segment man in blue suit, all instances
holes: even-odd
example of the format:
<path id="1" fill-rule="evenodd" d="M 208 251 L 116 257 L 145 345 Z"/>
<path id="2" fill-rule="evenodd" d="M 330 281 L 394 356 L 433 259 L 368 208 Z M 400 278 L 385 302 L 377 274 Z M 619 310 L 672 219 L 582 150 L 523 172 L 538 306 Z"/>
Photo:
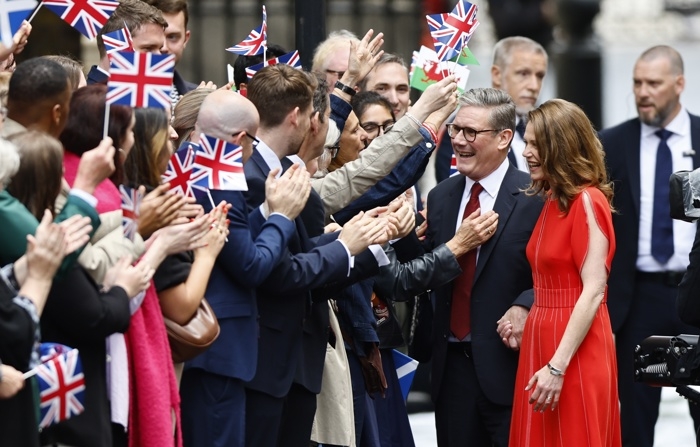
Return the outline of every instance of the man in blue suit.
<path id="1" fill-rule="evenodd" d="M 358 216 L 349 222 L 341 232 L 321 236 L 314 240 L 309 238 L 302 219 L 295 220 L 297 231 L 280 263 L 267 281 L 258 290 L 258 305 L 260 316 L 259 351 L 266 354 L 259 356 L 255 377 L 246 384 L 246 446 L 273 446 L 308 445 L 315 409 L 317 369 L 323 366 L 322 357 L 315 357 L 315 349 L 303 350 L 305 318 L 315 318 L 311 312 L 313 290 L 315 299 L 320 299 L 325 287 L 327 295 L 352 282 L 377 273 L 379 265 L 367 248 L 371 244 L 387 237 L 386 222 L 380 218 Z M 250 207 L 258 207 L 266 197 L 263 182 L 272 171 L 283 166 L 281 160 L 290 155 L 296 154 L 309 130 L 313 110 L 312 101 L 317 80 L 305 73 L 285 65 L 274 65 L 260 70 L 248 85 L 248 96 L 261 114 L 261 125 L 258 133 L 259 141 L 245 170 L 249 189 L 245 196 Z M 295 418 L 294 431 L 283 434 L 279 427 L 288 426 L 289 416 Z M 325 344 L 327 337 L 327 326 L 319 338 Z M 388 260 L 378 246 L 378 259 Z M 311 367 L 308 377 L 300 373 Z M 353 268 L 351 258 L 358 255 Z"/>
<path id="2" fill-rule="evenodd" d="M 638 117 L 601 131 L 600 136 L 606 155 L 610 176 L 614 184 L 614 206 L 617 211 L 613 216 L 617 250 L 612 263 L 608 285 L 610 318 L 616 337 L 619 394 L 621 406 L 622 441 L 624 446 L 651 447 L 654 443 L 654 428 L 658 417 L 661 389 L 634 382 L 634 347 L 649 335 L 698 334 L 698 329 L 682 323 L 676 313 L 675 302 L 679 283 L 689 262 L 689 253 L 697 224 L 671 220 L 668 187 L 670 173 L 682 170 L 690 170 L 700 167 L 700 151 L 694 150 L 700 143 L 700 117 L 690 114 L 679 102 L 685 83 L 682 56 L 673 48 L 663 45 L 649 48 L 638 59 L 634 68 L 633 85 Z M 697 429 L 700 424 L 700 409 L 695 405 L 689 405 Z"/>
<path id="3" fill-rule="evenodd" d="M 269 215 L 266 220 L 258 208 L 249 214 L 242 192 L 233 191 L 210 191 L 215 204 L 225 200 L 232 205 L 228 214 L 230 233 L 213 269 L 205 295 L 217 316 L 221 330 L 220 335 L 208 351 L 186 363 L 181 386 L 183 435 L 187 446 L 245 446 L 245 395 L 243 383 L 254 378 L 258 361 L 258 313 L 255 289 L 260 286 L 280 260 L 288 243 L 296 231 L 293 221 L 302 210 L 310 190 L 307 172 L 297 169 L 293 169 L 276 181 L 271 174 L 265 182 L 267 190 L 265 207 Z M 256 109 L 247 99 L 231 91 L 217 90 L 205 99 L 199 113 L 196 128 L 197 135 L 204 133 L 242 146 L 244 163 L 248 160 L 253 150 L 252 144 L 258 127 L 259 118 Z M 212 207 L 206 199 L 202 204 L 206 208 Z"/>
<path id="4" fill-rule="evenodd" d="M 457 168 L 461 175 L 452 176 L 436 186 L 428 196 L 428 228 L 426 236 L 427 248 L 432 249 L 450 240 L 461 226 L 471 225 L 469 251 L 459 259 L 463 272 L 457 279 L 434 290 L 434 320 L 432 350 L 432 397 L 434 401 L 438 446 L 446 447 L 470 445 L 507 447 L 513 398 L 514 390 L 519 344 L 526 317 L 534 299 L 531 269 L 525 254 L 525 249 L 542 208 L 542 198 L 527 195 L 522 191 L 529 183 L 529 176 L 510 164 L 507 155 L 515 126 L 515 105 L 507 93 L 493 88 L 469 90 L 459 98 L 459 108 L 448 130 L 457 160 Z M 498 333 L 497 320 L 504 327 L 513 327 L 513 332 Z M 463 262 L 473 255 L 470 266 Z"/>

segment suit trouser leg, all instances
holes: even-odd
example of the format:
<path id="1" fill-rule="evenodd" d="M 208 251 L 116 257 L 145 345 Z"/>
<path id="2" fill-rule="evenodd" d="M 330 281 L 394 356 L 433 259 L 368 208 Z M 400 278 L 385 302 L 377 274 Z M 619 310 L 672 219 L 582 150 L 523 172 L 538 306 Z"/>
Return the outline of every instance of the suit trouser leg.
<path id="1" fill-rule="evenodd" d="M 447 353 L 445 370 L 438 397 L 435 403 L 435 415 L 438 447 L 459 447 L 467 445 L 471 447 L 508 447 L 508 441 L 512 406 L 497 405 L 487 399 L 479 385 L 469 348 L 465 351 L 463 343 L 449 343 Z"/>
<path id="2" fill-rule="evenodd" d="M 246 401 L 245 426 L 245 443 L 246 447 L 271 447 L 277 445 L 280 429 L 284 404 L 284 398 L 279 398 L 245 387 Z"/>
<path id="3" fill-rule="evenodd" d="M 618 389 L 621 406 L 621 420 L 623 447 L 652 447 L 654 442 L 654 431 L 659 412 L 661 389 L 644 384 L 634 382 L 634 347 L 650 335 L 674 336 L 683 333 L 698 334 L 699 330 L 681 322 L 677 315 L 675 303 L 677 288 L 653 281 L 638 280 L 635 285 L 634 297 L 627 319 L 616 335 L 616 342 L 618 369 Z M 691 404 L 691 412 L 696 430 L 700 421 L 700 411 Z"/>
<path id="4" fill-rule="evenodd" d="M 309 447 L 313 422 L 316 411 L 316 399 L 317 395 L 311 392 L 301 385 L 294 383 L 284 403 L 278 445 L 281 447 Z"/>
<path id="5" fill-rule="evenodd" d="M 350 368 L 353 397 L 353 404 L 356 438 L 357 446 L 368 447 L 380 446 L 377 421 L 373 403 L 366 390 L 363 376 L 358 358 L 354 351 L 348 349 L 346 351 Z"/>
<path id="6" fill-rule="evenodd" d="M 182 427 L 184 445 L 191 447 L 243 447 L 245 443 L 244 431 L 245 427 L 245 392 L 241 380 L 210 373 L 196 368 L 187 370 L 183 374 L 180 390 Z"/>

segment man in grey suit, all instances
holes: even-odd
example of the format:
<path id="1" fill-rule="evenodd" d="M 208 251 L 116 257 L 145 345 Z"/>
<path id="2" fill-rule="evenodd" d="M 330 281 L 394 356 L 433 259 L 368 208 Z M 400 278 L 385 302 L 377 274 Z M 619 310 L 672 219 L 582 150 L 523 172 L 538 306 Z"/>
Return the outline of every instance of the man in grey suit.
<path id="1" fill-rule="evenodd" d="M 654 437 L 654 429 L 658 414 L 661 389 L 634 382 L 634 347 L 649 335 L 698 334 L 697 329 L 682 323 L 676 313 L 675 302 L 679 283 L 689 262 L 689 253 L 696 229 L 696 224 L 671 220 L 669 201 L 669 175 L 680 170 L 691 170 L 700 166 L 700 155 L 691 149 L 700 143 L 700 117 L 690 114 L 679 102 L 685 84 L 682 56 L 673 48 L 663 45 L 650 48 L 641 55 L 635 64 L 633 80 L 638 117 L 602 131 L 600 136 L 605 152 L 611 180 L 615 183 L 613 206 L 618 210 L 613 216 L 617 247 L 608 282 L 609 292 L 608 306 L 616 340 L 623 446 L 652 447 Z M 697 430 L 700 420 L 700 410 L 695 404 L 690 406 Z"/>
<path id="2" fill-rule="evenodd" d="M 448 127 L 460 174 L 446 179 L 435 187 L 428 196 L 428 218 L 427 245 L 431 249 L 451 239 L 460 226 L 469 225 L 473 229 L 468 234 L 471 250 L 460 258 L 463 275 L 434 291 L 432 395 L 436 408 L 438 446 L 507 446 L 519 345 L 528 311 L 533 302 L 532 273 L 525 255 L 525 249 L 542 207 L 541 197 L 524 195 L 523 188 L 529 184 L 529 176 L 510 164 L 507 155 L 515 126 L 515 104 L 507 93 L 492 88 L 470 90 L 459 98 L 459 107 L 454 120 Z"/>

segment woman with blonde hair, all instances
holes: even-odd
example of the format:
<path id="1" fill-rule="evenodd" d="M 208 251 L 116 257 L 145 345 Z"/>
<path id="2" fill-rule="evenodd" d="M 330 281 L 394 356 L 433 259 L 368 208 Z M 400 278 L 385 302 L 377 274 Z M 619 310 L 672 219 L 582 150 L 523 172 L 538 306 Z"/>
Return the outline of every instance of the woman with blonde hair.
<path id="1" fill-rule="evenodd" d="M 524 329 L 519 360 L 509 446 L 617 447 L 621 445 L 615 348 L 607 306 L 607 280 L 615 248 L 615 237 L 612 224 L 612 188 L 607 176 L 602 146 L 590 121 L 579 107 L 565 100 L 553 99 L 530 112 L 524 136 L 526 145 L 524 153 L 532 176 L 528 194 L 542 194 L 546 202 L 527 247 L 527 256 L 532 268 L 535 298 Z M 497 329 L 505 341 L 512 333 L 512 325 L 501 320 Z"/>

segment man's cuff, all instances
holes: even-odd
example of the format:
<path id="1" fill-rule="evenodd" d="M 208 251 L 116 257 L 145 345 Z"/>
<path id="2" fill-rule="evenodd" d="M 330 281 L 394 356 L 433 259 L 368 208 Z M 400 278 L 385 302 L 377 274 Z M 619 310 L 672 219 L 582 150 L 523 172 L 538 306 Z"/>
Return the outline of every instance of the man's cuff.
<path id="1" fill-rule="evenodd" d="M 95 208 L 98 202 L 97 198 L 90 194 L 84 191 L 79 189 L 74 188 L 69 191 L 69 195 L 75 196 L 83 200 L 89 205 L 94 208 Z"/>
<path id="2" fill-rule="evenodd" d="M 277 212 L 274 212 L 270 214 L 270 216 L 277 215 L 283 217 L 289 221 L 292 222 L 293 220 L 287 216 L 281 213 Z M 262 209 L 262 206 L 261 207 Z"/>
<path id="3" fill-rule="evenodd" d="M 354 261 L 355 257 L 351 255 L 349 249 L 345 243 L 341 240 L 340 239 L 336 239 L 337 241 L 341 243 L 346 252 L 348 256 L 348 269 L 347 276 L 351 275 L 350 274 L 350 270 L 354 267 Z"/>
<path id="4" fill-rule="evenodd" d="M 379 267 L 385 266 L 390 264 L 390 261 L 383 249 L 379 244 L 373 244 L 368 247 L 374 256 L 377 262 Z"/>

